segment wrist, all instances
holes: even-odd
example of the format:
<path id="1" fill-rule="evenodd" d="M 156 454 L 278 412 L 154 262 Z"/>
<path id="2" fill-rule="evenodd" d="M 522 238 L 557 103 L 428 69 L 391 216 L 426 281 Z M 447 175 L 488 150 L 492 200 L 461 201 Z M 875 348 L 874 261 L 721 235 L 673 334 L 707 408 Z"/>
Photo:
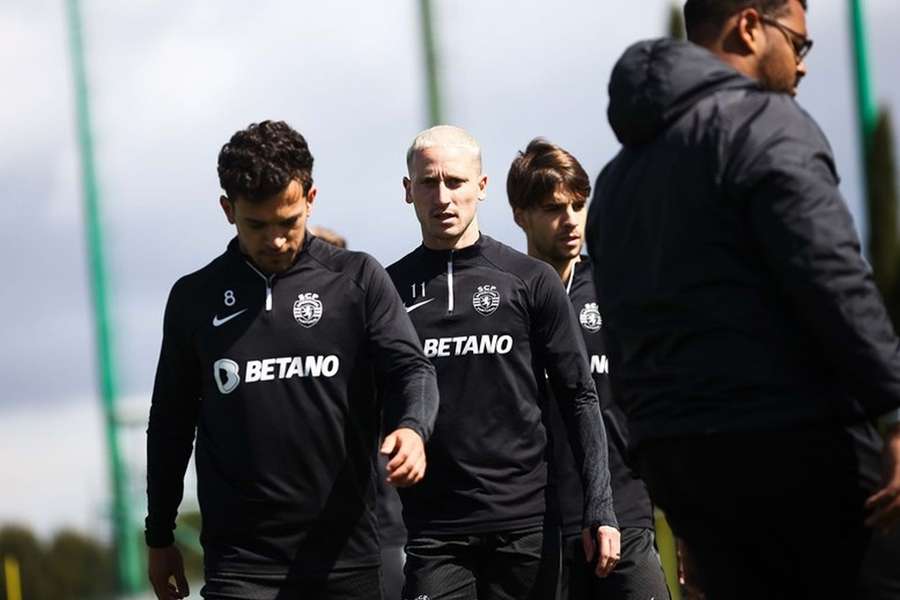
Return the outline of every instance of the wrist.
<path id="1" fill-rule="evenodd" d="M 900 435 L 900 408 L 897 408 L 879 417 L 878 422 L 885 435 L 886 440 Z"/>

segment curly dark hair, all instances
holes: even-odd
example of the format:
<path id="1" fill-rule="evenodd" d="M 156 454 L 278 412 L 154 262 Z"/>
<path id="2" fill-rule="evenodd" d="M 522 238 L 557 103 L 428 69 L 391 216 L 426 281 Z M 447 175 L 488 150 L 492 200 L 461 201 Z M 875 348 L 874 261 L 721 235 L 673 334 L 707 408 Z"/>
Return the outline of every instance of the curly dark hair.
<path id="1" fill-rule="evenodd" d="M 243 198 L 253 202 L 259 202 L 281 191 L 295 178 L 302 186 L 304 194 L 308 193 L 313 183 L 312 175 L 313 159 L 305 138 L 283 121 L 266 121 L 250 124 L 247 128 L 236 132 L 222 148 L 218 157 L 218 174 L 221 187 L 232 200 Z"/>
<path id="2" fill-rule="evenodd" d="M 590 179 L 577 159 L 563 148 L 542 138 L 535 138 L 528 145 L 524 152 L 520 151 L 512 163 L 507 178 L 507 190 L 508 200 L 512 208 L 526 210 L 536 207 L 548 196 L 559 190 L 571 193 L 580 199 L 587 199 L 591 191 Z"/>
<path id="3" fill-rule="evenodd" d="M 687 0 L 684 7 L 685 24 L 689 39 L 694 39 L 703 26 L 720 26 L 732 15 L 746 8 L 755 8 L 760 14 L 771 17 L 781 16 L 789 4 L 789 0 Z M 808 9 L 806 0 L 799 0 L 804 10 Z"/>

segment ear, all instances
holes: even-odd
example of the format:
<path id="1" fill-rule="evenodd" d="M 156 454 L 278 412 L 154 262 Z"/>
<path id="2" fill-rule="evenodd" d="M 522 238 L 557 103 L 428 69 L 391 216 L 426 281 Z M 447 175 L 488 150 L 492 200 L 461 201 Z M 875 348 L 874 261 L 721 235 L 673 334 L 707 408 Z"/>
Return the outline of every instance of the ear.
<path id="1" fill-rule="evenodd" d="M 230 224 L 235 224 L 235 210 L 233 202 L 226 196 L 222 195 L 220 198 L 220 204 L 225 214 L 227 219 Z"/>
<path id="2" fill-rule="evenodd" d="M 749 53 L 759 56 L 765 49 L 766 38 L 763 31 L 764 24 L 758 11 L 753 8 L 749 8 L 742 11 L 737 15 L 736 32 L 738 38 Z"/>
<path id="3" fill-rule="evenodd" d="M 526 212 L 520 208 L 513 208 L 513 217 L 516 224 L 522 229 L 526 229 Z"/>
<path id="4" fill-rule="evenodd" d="M 305 198 L 306 203 L 306 207 L 307 217 L 308 218 L 312 212 L 314 202 L 317 195 L 317 188 L 314 184 L 310 189 Z"/>
<path id="5" fill-rule="evenodd" d="M 478 186 L 479 190 L 478 199 L 482 202 L 486 197 L 486 188 L 488 181 L 487 175 L 481 175 L 478 182 Z"/>
<path id="6" fill-rule="evenodd" d="M 411 194 L 411 181 L 408 177 L 404 176 L 402 182 L 405 192 L 405 202 L 412 205 L 413 201 Z"/>

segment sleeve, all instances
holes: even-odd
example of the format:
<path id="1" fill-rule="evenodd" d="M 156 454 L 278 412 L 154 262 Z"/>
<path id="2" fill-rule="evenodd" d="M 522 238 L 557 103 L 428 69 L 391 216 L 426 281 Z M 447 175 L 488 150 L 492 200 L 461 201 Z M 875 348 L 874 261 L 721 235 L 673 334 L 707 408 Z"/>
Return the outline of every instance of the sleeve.
<path id="1" fill-rule="evenodd" d="M 199 361 L 191 349 L 188 331 L 180 319 L 184 307 L 179 305 L 179 284 L 175 284 L 170 294 L 164 317 L 163 338 L 152 398 L 147 436 L 147 480 L 148 514 L 145 523 L 145 540 L 149 547 L 166 547 L 174 542 L 175 517 L 183 495 L 183 479 L 191 455 L 198 415 L 201 381 Z"/>
<path id="2" fill-rule="evenodd" d="M 368 282 L 366 288 L 367 328 L 371 355 L 374 359 L 384 407 L 384 428 L 388 433 L 402 427 L 413 429 L 427 442 L 433 430 L 438 410 L 438 390 L 435 369 L 422 350 L 419 338 L 409 318 L 399 295 L 385 270 L 373 258 L 367 257 Z"/>
<path id="3" fill-rule="evenodd" d="M 735 193 L 748 199 L 749 225 L 763 258 L 811 336 L 819 342 L 832 366 L 841 373 L 849 389 L 872 418 L 900 406 L 900 346 L 868 264 L 861 255 L 860 245 L 852 218 L 838 188 L 838 180 L 830 150 L 824 136 L 809 116 L 795 108 L 791 114 L 783 115 L 785 105 L 769 107 L 769 122 L 778 121 L 782 126 L 747 133 L 727 172 L 735 174 L 726 179 Z"/>
<path id="4" fill-rule="evenodd" d="M 613 505 L 608 462 L 608 448 L 605 428 L 589 366 L 585 347 L 574 310 L 558 277 L 549 267 L 542 269 L 533 286 L 535 313 L 532 317 L 532 330 L 551 386 L 565 423 L 575 459 L 580 470 L 584 493 L 583 527 L 591 527 L 601 525 L 618 527 Z"/>

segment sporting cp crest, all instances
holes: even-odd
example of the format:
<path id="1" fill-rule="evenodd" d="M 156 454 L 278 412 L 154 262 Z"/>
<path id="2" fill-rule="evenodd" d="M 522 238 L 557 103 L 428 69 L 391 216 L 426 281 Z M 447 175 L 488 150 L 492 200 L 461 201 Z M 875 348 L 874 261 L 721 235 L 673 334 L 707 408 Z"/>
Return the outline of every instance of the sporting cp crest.
<path id="1" fill-rule="evenodd" d="M 495 285 L 491 285 L 477 286 L 477 290 L 473 296 L 473 306 L 479 313 L 486 316 L 495 312 L 499 306 L 500 300 L 500 296 Z"/>
<path id="2" fill-rule="evenodd" d="M 596 303 L 587 303 L 580 312 L 579 318 L 582 326 L 589 331 L 593 333 L 599 331 L 602 325 L 602 318 Z"/>
<path id="3" fill-rule="evenodd" d="M 323 312 L 323 304 L 319 299 L 319 295 L 315 293 L 303 293 L 298 295 L 298 299 L 293 306 L 293 315 L 296 321 L 302 326 L 306 328 L 312 327 L 321 319 Z"/>

